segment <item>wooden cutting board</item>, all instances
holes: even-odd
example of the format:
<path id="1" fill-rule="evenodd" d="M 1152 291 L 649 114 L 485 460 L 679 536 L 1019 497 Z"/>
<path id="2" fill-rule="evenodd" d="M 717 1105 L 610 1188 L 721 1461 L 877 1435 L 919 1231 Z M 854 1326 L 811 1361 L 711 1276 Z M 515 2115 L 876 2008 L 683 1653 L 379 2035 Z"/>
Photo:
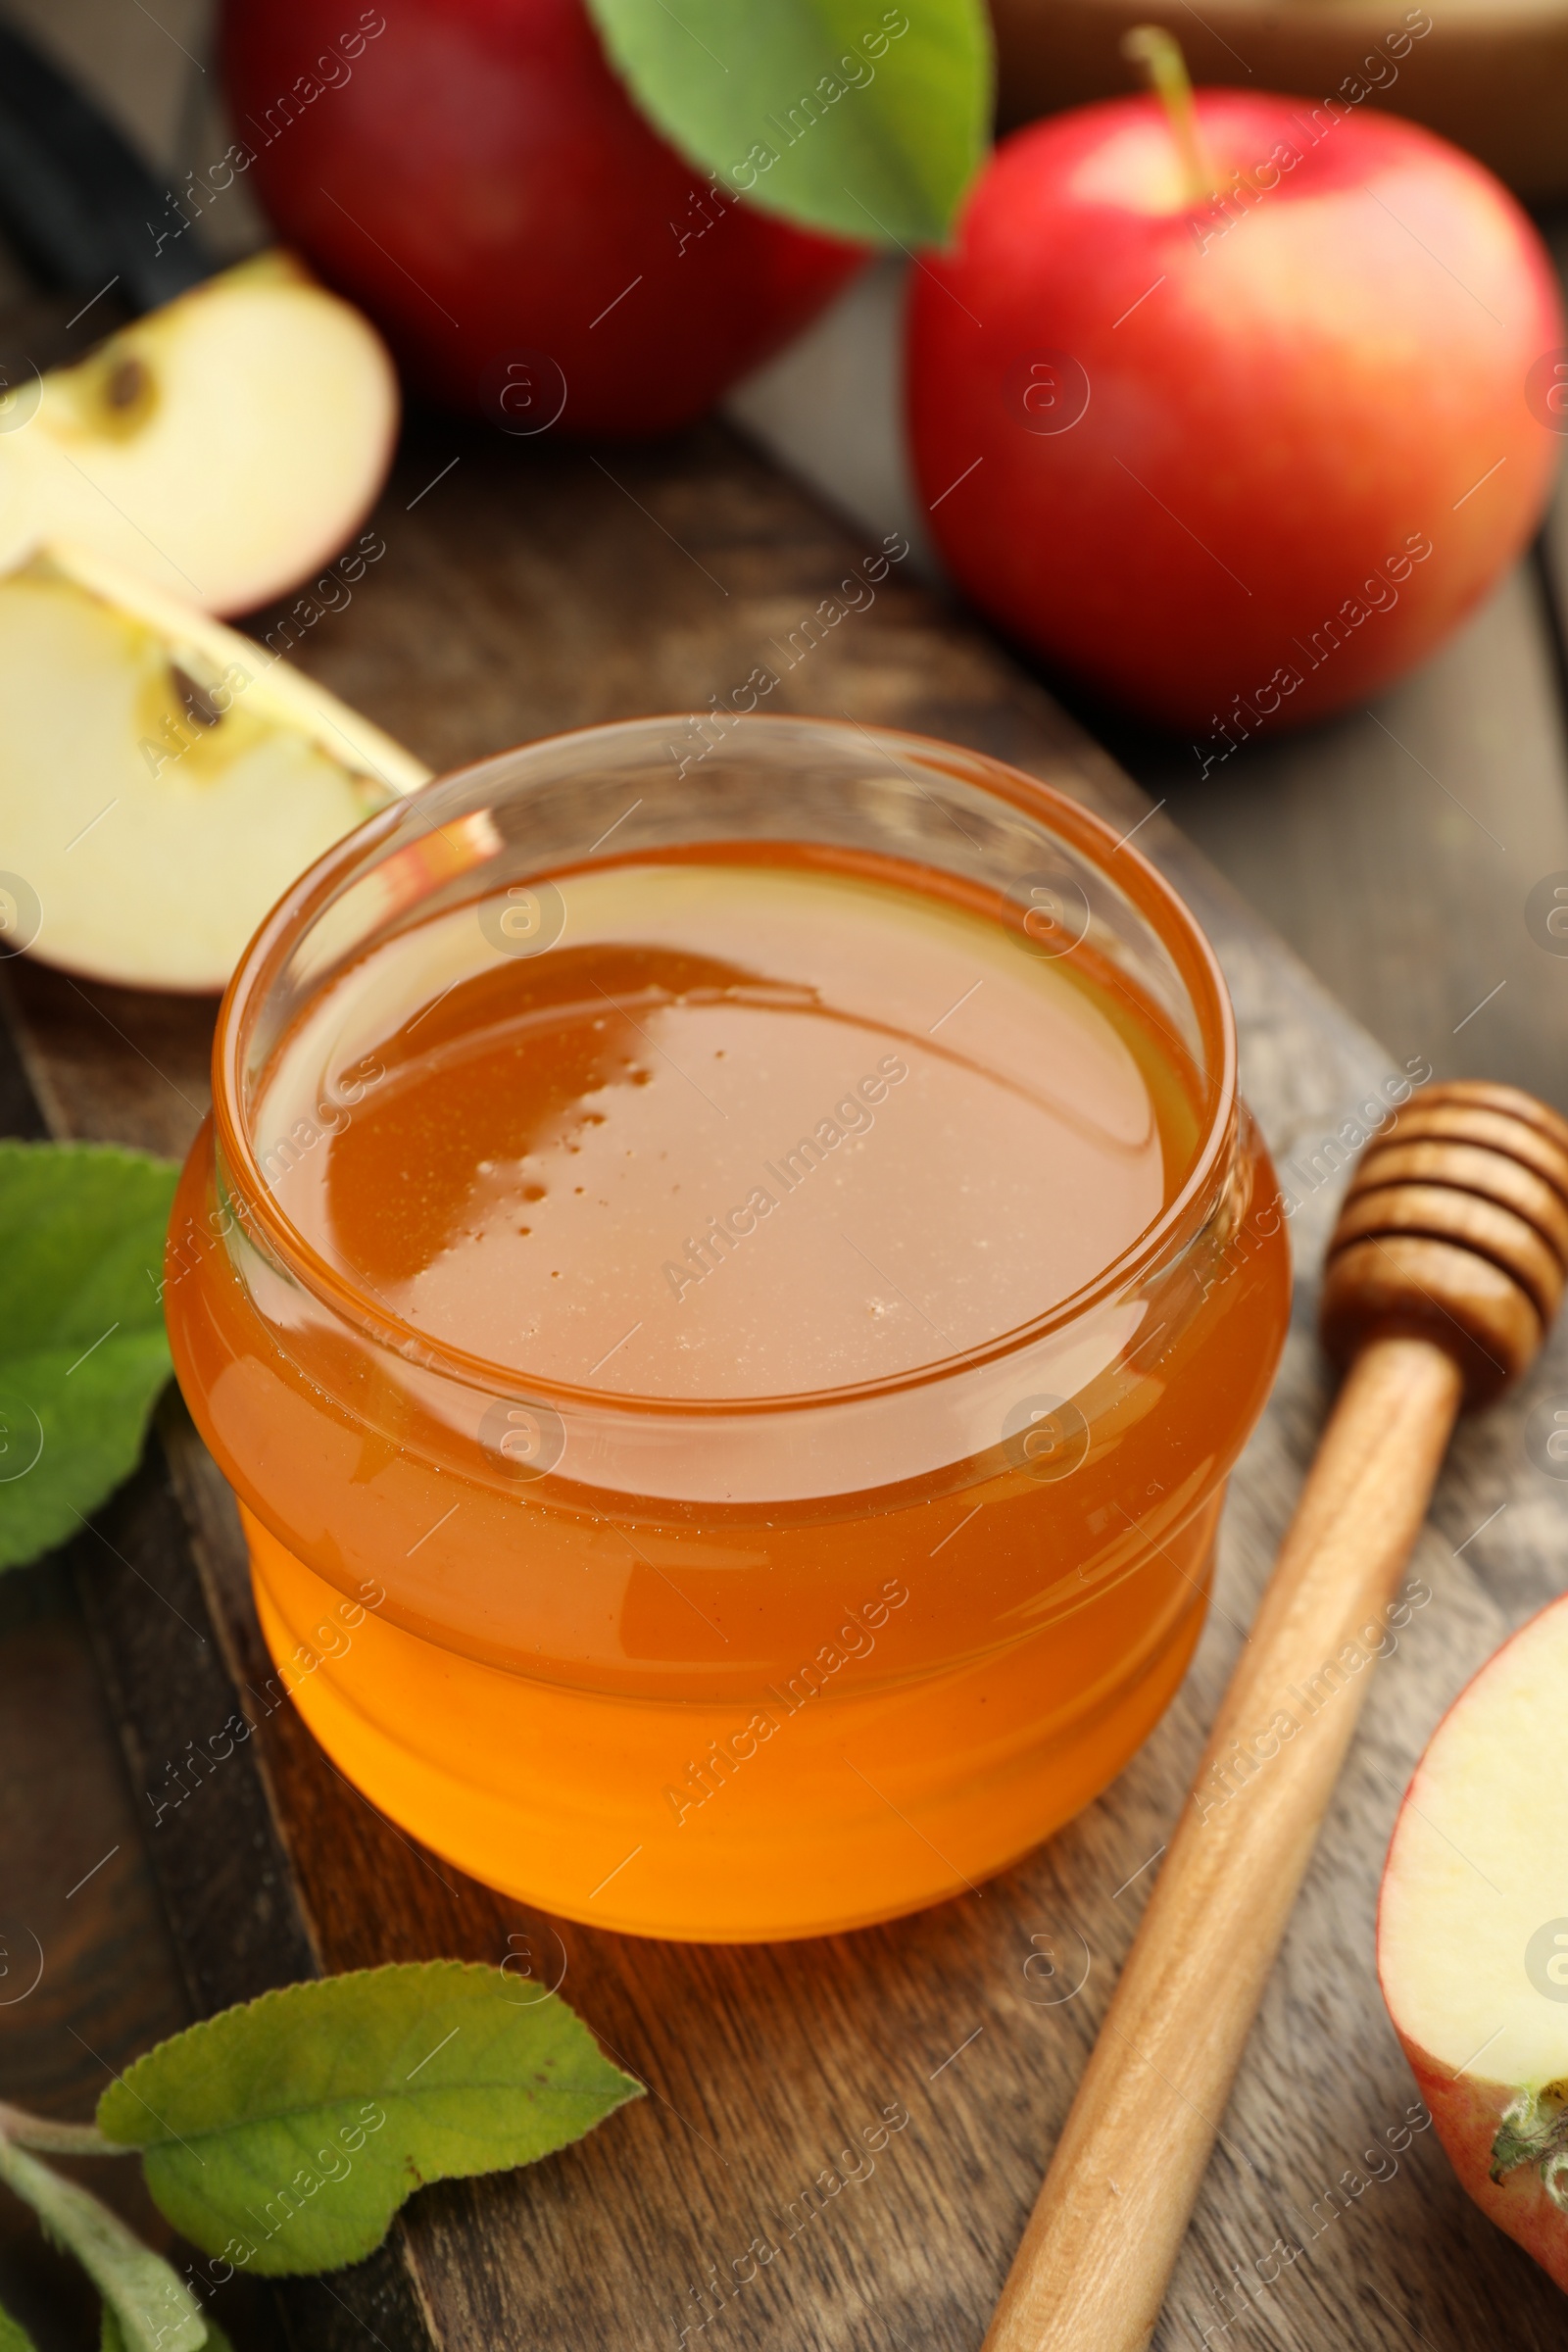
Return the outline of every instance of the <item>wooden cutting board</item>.
<path id="1" fill-rule="evenodd" d="M 833 620 L 832 592 L 866 548 L 717 427 L 654 451 L 555 452 L 428 421 L 415 426 L 376 523 L 386 550 L 337 611 L 313 598 L 295 607 L 299 661 L 440 768 L 547 731 L 651 710 L 702 710 L 766 664 L 780 676 L 771 706 L 924 730 L 1012 760 L 1105 813 L 1156 859 L 1193 904 L 1219 949 L 1241 1019 L 1244 1081 L 1298 1205 L 1297 1318 L 1272 1404 L 1231 1486 L 1213 1617 L 1189 1679 L 1156 1735 L 1103 1799 L 1014 1872 L 915 1919 L 847 1937 L 736 1950 L 655 1944 L 554 1922 L 482 1889 L 392 1830 L 324 1761 L 294 1715 L 243 1695 L 267 1676 L 231 1498 L 172 1397 L 145 1467 L 79 1547 L 93 1634 L 193 2008 L 204 2013 L 304 1974 L 439 1954 L 532 1961 L 650 2091 L 581 2144 L 525 2172 L 421 2191 L 378 2257 L 349 2273 L 281 2289 L 290 2340 L 329 2352 L 373 2340 L 386 2352 L 675 2352 L 704 2344 L 969 2352 L 979 2341 L 1323 1416 L 1326 1387 L 1310 1331 L 1316 1264 L 1360 1109 L 1390 1074 L 1382 1055 L 1110 762 L 994 647 L 894 566 L 872 605 Z M 1543 2275 L 1462 2198 L 1422 2116 L 1373 1981 L 1373 1916 L 1380 1860 L 1408 1768 L 1448 1698 L 1511 1627 L 1560 1589 L 1568 1492 L 1532 1466 L 1522 1437 L 1531 1404 L 1568 1387 L 1568 1340 L 1557 1338 L 1527 1395 L 1461 1432 L 1413 1568 L 1429 1593 L 1384 1666 L 1238 2086 L 1156 2343 L 1475 2348 L 1505 2323 L 1514 2352 L 1562 2344 L 1563 2305 Z M 83 985 L 23 962 L 5 974 L 13 1029 L 49 1130 L 182 1152 L 204 1110 L 212 1004 Z M 154 1830 L 167 1769 L 239 1704 L 258 1732 Z M 894 2127 L 862 2177 L 846 2180 L 838 2156 L 881 2117 Z M 1149 2078 L 1149 2162 L 1179 2086 Z"/>

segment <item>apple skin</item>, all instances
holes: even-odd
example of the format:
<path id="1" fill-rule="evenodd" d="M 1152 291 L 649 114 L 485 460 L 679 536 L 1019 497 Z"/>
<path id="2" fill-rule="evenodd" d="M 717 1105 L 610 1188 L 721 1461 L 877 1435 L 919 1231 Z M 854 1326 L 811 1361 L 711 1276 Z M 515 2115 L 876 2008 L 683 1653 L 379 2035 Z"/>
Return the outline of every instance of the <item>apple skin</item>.
<path id="1" fill-rule="evenodd" d="M 1491 2179 L 1492 2148 L 1504 2112 L 1516 2094 L 1512 2087 L 1461 2075 L 1458 2080 L 1399 2029 L 1395 2019 L 1396 2030 L 1449 2163 L 1465 2191 L 1481 2210 L 1529 2253 L 1562 2290 L 1568 2291 L 1568 2216 L 1551 2201 L 1534 2166 L 1522 2165 L 1495 2182 Z"/>
<path id="2" fill-rule="evenodd" d="M 907 321 L 906 393 L 914 465 L 943 559 L 971 598 L 1017 639 L 1157 721 L 1202 732 L 1210 764 L 1259 724 L 1292 724 L 1362 699 L 1429 655 L 1514 559 L 1540 519 L 1561 443 L 1526 401 L 1531 365 L 1568 340 L 1554 275 L 1539 237 L 1510 195 L 1480 167 L 1421 127 L 1362 109 L 1311 141 L 1311 102 L 1211 89 L 1197 94 L 1199 121 L 1222 189 L 1238 172 L 1273 184 L 1221 210 L 1185 201 L 1169 125 L 1152 97 L 1092 105 L 1019 131 L 1000 146 L 969 198 L 955 249 L 914 274 Z M 1045 431 L 1053 389 L 1065 418 L 1078 404 L 1070 370 L 1035 394 L 1036 419 L 1026 427 L 1023 377 L 1040 353 L 1067 354 L 1088 376 L 1089 406 L 1067 430 Z"/>
<path id="3" fill-rule="evenodd" d="M 334 48 L 344 15 L 331 0 L 229 0 L 223 35 L 227 90 L 237 136 L 255 148 L 254 183 L 278 229 L 380 324 L 413 383 L 447 406 L 498 416 L 485 373 L 521 349 L 548 355 L 565 374 L 563 432 L 643 437 L 687 424 L 812 317 L 865 258 L 864 248 L 808 232 L 720 196 L 649 126 L 609 66 L 580 0 L 387 0 L 384 27 L 350 65 Z M 284 123 L 276 105 L 305 75 L 320 92 Z"/>
<path id="4" fill-rule="evenodd" d="M 1396 1815 L 1380 1886 L 1377 1926 L 1377 1975 L 1388 2013 L 1455 2175 L 1470 2199 L 1568 2291 L 1568 2212 L 1548 2194 L 1537 2162 L 1521 2161 L 1493 2180 L 1494 2148 L 1505 2113 L 1525 2090 L 1568 2087 L 1562 2007 L 1536 2009 L 1519 2039 L 1520 1958 L 1525 1923 L 1564 1906 L 1563 1791 L 1554 1752 L 1540 1775 L 1528 1765 L 1543 1724 L 1554 1738 L 1568 1654 L 1568 1594 L 1541 1609 L 1494 1652 L 1455 1697 L 1429 1739 Z M 1484 2017 L 1513 2053 L 1521 2080 L 1507 2082 L 1469 2071 L 1468 2054 L 1486 2055 Z M 1445 1997 L 1434 2003 L 1434 1984 L 1454 1987 L 1462 2014 L 1456 2023 Z M 1444 1882 L 1451 1873 L 1467 1898 L 1457 1915 Z M 1466 1858 L 1483 1849 L 1500 1887 Z M 1427 2041 L 1447 2037 L 1457 2057 L 1435 2056 Z M 1474 1809 L 1456 1819 L 1455 1791 Z"/>

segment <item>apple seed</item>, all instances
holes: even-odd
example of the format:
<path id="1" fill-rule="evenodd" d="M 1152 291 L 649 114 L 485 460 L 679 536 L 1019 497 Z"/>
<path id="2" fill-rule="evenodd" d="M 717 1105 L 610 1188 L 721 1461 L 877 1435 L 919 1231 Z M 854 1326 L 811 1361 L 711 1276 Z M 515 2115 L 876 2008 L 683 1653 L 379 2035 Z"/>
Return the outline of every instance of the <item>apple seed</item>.
<path id="1" fill-rule="evenodd" d="M 132 407 L 148 386 L 148 371 L 143 362 L 134 355 L 128 355 L 119 361 L 109 375 L 105 388 L 105 401 L 112 410 L 122 411 Z"/>

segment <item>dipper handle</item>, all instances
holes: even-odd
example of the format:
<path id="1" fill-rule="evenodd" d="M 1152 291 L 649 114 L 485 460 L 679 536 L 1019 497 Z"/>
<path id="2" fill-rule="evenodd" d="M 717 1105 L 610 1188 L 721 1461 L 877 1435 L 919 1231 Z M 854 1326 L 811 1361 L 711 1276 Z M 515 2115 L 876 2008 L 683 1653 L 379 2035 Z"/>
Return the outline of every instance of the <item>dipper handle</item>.
<path id="1" fill-rule="evenodd" d="M 1452 1082 L 1420 1091 L 1359 1162 L 1330 1247 L 1322 1305 L 1323 1341 L 1349 1367 L 985 2340 L 985 2352 L 1142 2352 L 1153 2330 L 1250 2027 L 1356 1721 L 1398 1579 L 1421 1526 L 1460 1405 L 1487 1401 L 1527 1368 L 1555 1313 L 1568 1270 L 1568 1122 L 1514 1088 Z"/>

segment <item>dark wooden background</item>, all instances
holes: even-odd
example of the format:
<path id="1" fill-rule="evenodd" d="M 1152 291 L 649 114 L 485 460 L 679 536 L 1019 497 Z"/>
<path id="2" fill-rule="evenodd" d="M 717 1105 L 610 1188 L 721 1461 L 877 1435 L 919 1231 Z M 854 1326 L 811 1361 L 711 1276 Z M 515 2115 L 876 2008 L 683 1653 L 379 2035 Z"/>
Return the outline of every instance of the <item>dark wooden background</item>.
<path id="1" fill-rule="evenodd" d="M 651 1945 L 528 1917 L 407 1843 L 335 1777 L 286 1712 L 155 1835 L 146 1794 L 186 1742 L 220 1724 L 259 1658 L 227 1496 L 172 1401 L 143 1474 L 64 1555 L 0 1584 L 0 2094 L 64 2115 L 87 2115 L 110 2071 L 190 2017 L 308 1971 L 443 1951 L 500 1962 L 514 1933 L 651 2093 L 579 2147 L 518 2176 L 423 2192 L 380 2259 L 319 2285 L 226 2292 L 220 2311 L 238 2346 L 535 2347 L 787 2346 L 976 2346 L 1245 1621 L 1310 1451 L 1326 1396 L 1310 1331 L 1311 1288 L 1334 1188 L 1318 1187 L 1295 1223 L 1301 1292 L 1281 1386 L 1234 1487 L 1222 1543 L 1217 1610 L 1179 1701 L 1131 1769 L 1075 1826 L 1007 1877 L 908 1923 L 848 1938 L 738 1951 Z M 1568 775 L 1554 582 L 1568 540 L 1552 535 L 1424 674 L 1332 726 L 1259 745 L 1200 788 L 1188 754 L 1086 712 L 1148 797 L 1002 652 L 910 577 L 897 576 L 786 681 L 790 707 L 922 728 L 1009 758 L 1133 823 L 1164 801 L 1139 837 L 1190 896 L 1221 949 L 1243 1025 L 1246 1084 L 1278 1154 L 1300 1168 L 1392 1065 L 1514 1077 L 1568 1108 L 1561 1055 L 1568 964 L 1533 945 L 1522 912 L 1532 883 L 1568 862 Z M 1433 1593 L 1381 1677 L 1244 2072 L 1157 2343 L 1473 2348 L 1505 2328 L 1522 2352 L 1563 2341 L 1563 2305 L 1540 2273 L 1467 2205 L 1427 2132 L 1329 2223 L 1321 2199 L 1415 2098 L 1372 1981 L 1372 1914 L 1379 1864 L 1404 1777 L 1446 1700 L 1508 1629 L 1562 1587 L 1568 1493 L 1532 1466 L 1522 1436 L 1532 1406 L 1568 1389 L 1568 1346 L 1559 1337 L 1524 1396 L 1461 1432 L 1416 1564 Z M 439 767 L 542 731 L 643 710 L 697 709 L 741 681 L 869 544 L 721 425 L 653 451 L 557 452 L 417 418 L 377 517 L 388 556 L 304 647 L 303 663 Z M 0 1057 L 0 1127 L 185 1148 L 204 1103 L 210 1007 L 11 969 Z M 13 2207 L 0 2208 L 0 2290 L 50 2352 L 86 2352 L 96 2324 L 74 2274 Z M 790 2237 L 789 2202 L 879 2110 L 908 2114 L 869 2178 Z M 201 42 L 197 12 L 166 7 L 138 29 L 116 2 L 108 77 L 152 117 L 159 41 Z M 1270 2292 L 1244 2300 L 1231 2286 L 1283 2233 L 1307 2249 Z M 56 13 L 53 32 L 106 76 L 100 7 Z M 753 2282 L 716 2303 L 708 2284 L 761 2233 L 780 2251 Z M 93 2175 L 162 2243 L 168 2236 L 126 2170 Z M 167 107 L 156 133 L 172 156 L 192 125 Z M 1163 2084 L 1150 2082 L 1150 2162 L 1158 2162 Z"/>

